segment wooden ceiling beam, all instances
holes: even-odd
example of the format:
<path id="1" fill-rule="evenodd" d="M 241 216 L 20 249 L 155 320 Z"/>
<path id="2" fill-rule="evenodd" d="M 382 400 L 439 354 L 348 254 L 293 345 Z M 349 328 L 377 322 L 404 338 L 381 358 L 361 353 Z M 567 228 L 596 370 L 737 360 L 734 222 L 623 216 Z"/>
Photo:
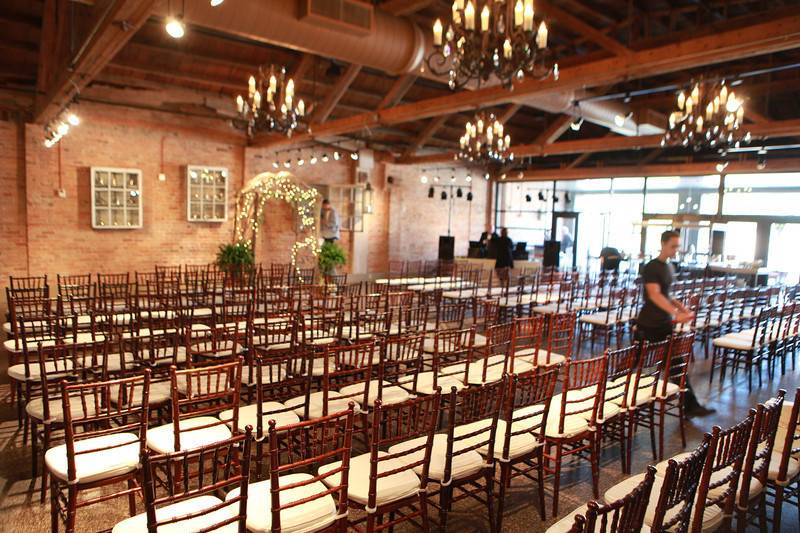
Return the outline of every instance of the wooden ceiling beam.
<path id="1" fill-rule="evenodd" d="M 327 120 L 334 108 L 344 95 L 351 84 L 361 71 L 362 66 L 357 64 L 350 64 L 344 73 L 339 77 L 331 90 L 317 107 L 314 112 L 313 122 L 316 124 L 322 124 Z"/>
<path id="2" fill-rule="evenodd" d="M 613 54 L 620 56 L 627 56 L 631 54 L 631 50 L 612 37 L 599 30 L 575 16 L 545 0 L 538 0 L 536 3 L 537 10 L 542 11 L 548 16 L 557 20 L 565 27 L 571 30 L 577 35 L 586 37 L 591 41 Z"/>
<path id="3" fill-rule="evenodd" d="M 523 106 L 520 104 L 510 104 L 506 109 L 498 118 L 499 122 L 505 125 Z"/>
<path id="4" fill-rule="evenodd" d="M 447 115 L 443 115 L 431 119 L 425 127 L 414 140 L 409 147 L 404 153 L 404 158 L 413 155 L 416 151 L 420 149 L 432 138 L 438 129 L 442 127 L 449 117 Z"/>
<path id="5" fill-rule="evenodd" d="M 37 95 L 34 118 L 37 123 L 45 123 L 55 117 L 72 99 L 79 92 L 91 82 L 148 19 L 158 0 L 120 0 L 113 2 L 95 2 L 93 21 L 86 38 L 77 48 L 77 52 L 55 68 L 54 82 L 48 85 L 43 94 Z"/>
<path id="6" fill-rule="evenodd" d="M 574 168 L 536 169 L 523 171 L 521 181 L 538 181 L 633 177 L 660 176 L 697 176 L 718 174 L 715 162 L 703 162 L 699 163 L 680 163 L 639 165 L 597 166 Z M 796 172 L 800 172 L 800 158 L 786 158 L 782 159 L 769 159 L 766 169 L 758 170 L 756 160 L 731 161 L 726 169 L 726 174 L 739 173 Z"/>
<path id="7" fill-rule="evenodd" d="M 800 14 L 793 14 L 740 28 L 683 40 L 654 48 L 637 51 L 625 57 L 616 56 L 573 67 L 562 69 L 559 80 L 551 78 L 545 80 L 527 79 L 515 84 L 513 91 L 497 86 L 428 99 L 338 121 L 333 121 L 314 129 L 313 137 L 341 135 L 358 131 L 351 128 L 373 127 L 379 124 L 395 124 L 466 111 L 479 106 L 489 106 L 524 100 L 529 97 L 554 91 L 586 89 L 654 76 L 742 58 L 800 47 Z M 272 137 L 255 139 L 254 144 L 260 146 L 301 142 L 311 140 L 313 135 L 301 134 L 290 140 Z"/>
<path id="8" fill-rule="evenodd" d="M 655 148 L 661 148 L 662 134 L 641 136 L 619 136 L 563 141 L 551 144 L 532 144 L 512 146 L 515 158 L 609 152 Z M 768 138 L 796 136 L 800 135 L 800 119 L 766 122 L 749 125 L 748 129 L 754 138 Z M 452 160 L 454 153 L 444 153 L 415 157 L 407 157 L 402 160 L 403 164 L 431 163 Z"/>
<path id="9" fill-rule="evenodd" d="M 290 73 L 290 77 L 294 80 L 296 84 L 301 82 L 304 78 L 306 73 L 312 66 L 314 64 L 315 58 L 312 54 L 307 53 L 303 53 L 297 64 L 293 68 Z"/>
<path id="10" fill-rule="evenodd" d="M 541 145 L 554 143 L 570 126 L 575 119 L 575 118 L 569 115 L 560 115 L 539 134 L 532 143 Z M 516 156 L 516 149 L 512 149 Z"/>
<path id="11" fill-rule="evenodd" d="M 397 105 L 414 84 L 418 76 L 411 74 L 405 74 L 397 79 L 381 101 L 377 108 L 378 110 L 383 109 Z"/>

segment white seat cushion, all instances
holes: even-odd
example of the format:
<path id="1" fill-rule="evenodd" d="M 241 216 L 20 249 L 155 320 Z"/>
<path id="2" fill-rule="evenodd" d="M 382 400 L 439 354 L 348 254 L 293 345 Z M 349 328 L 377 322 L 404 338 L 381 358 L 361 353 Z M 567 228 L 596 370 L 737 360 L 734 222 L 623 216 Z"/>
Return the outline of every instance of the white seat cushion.
<path id="1" fill-rule="evenodd" d="M 484 335 L 476 333 L 474 337 L 474 347 L 482 347 L 486 346 L 487 342 L 487 338 Z"/>
<path id="2" fill-rule="evenodd" d="M 151 406 L 166 403 L 171 400 L 171 381 L 151 381 L 148 396 L 148 404 Z M 142 386 L 135 386 L 133 398 L 128 404 L 132 406 L 137 406 L 141 405 L 142 395 Z M 111 398 L 110 399 L 113 404 L 118 404 L 119 396 L 118 386 L 112 386 L 110 389 Z"/>
<path id="3" fill-rule="evenodd" d="M 566 357 L 560 354 L 554 352 L 550 352 L 548 364 L 548 353 L 546 349 L 527 348 L 523 349 L 517 350 L 514 356 L 515 358 L 515 372 L 518 371 L 516 367 L 517 362 L 521 361 L 529 364 L 533 366 L 541 366 L 561 364 L 566 361 Z"/>
<path id="4" fill-rule="evenodd" d="M 272 401 L 267 401 L 262 403 L 262 418 L 263 430 L 266 435 L 268 431 L 270 420 L 275 420 L 277 428 L 298 423 L 300 420 L 299 416 L 292 410 L 288 410 L 284 404 Z M 245 427 L 249 425 L 253 428 L 254 434 L 257 427 L 258 417 L 258 404 L 252 404 L 250 405 L 240 406 L 238 412 L 238 427 L 233 430 L 236 432 L 243 432 Z M 220 420 L 225 420 L 230 424 L 233 414 L 232 409 L 220 412 L 218 416 Z"/>
<path id="5" fill-rule="evenodd" d="M 608 314 L 603 312 L 587 315 L 581 316 L 579 320 L 584 323 L 600 326 L 609 326 L 613 325 L 617 323 L 617 318 L 615 313 Z"/>
<path id="6" fill-rule="evenodd" d="M 525 430 L 525 432 L 511 435 L 509 445 L 508 456 L 504 458 L 504 447 L 508 424 L 505 420 L 498 419 L 494 447 L 494 457 L 500 459 L 513 459 L 529 453 L 542 445 L 530 431 L 533 426 L 538 426 L 541 422 L 542 414 L 535 414 L 543 411 L 543 405 L 534 405 L 515 410 L 512 417 L 518 420 L 511 423 L 511 432 L 516 433 Z M 488 446 L 484 446 L 481 450 L 484 454 L 488 453 Z M 522 419 L 518 418 L 534 413 L 534 416 Z"/>
<path id="7" fill-rule="evenodd" d="M 69 360 L 57 362 L 51 361 L 46 361 L 44 367 L 49 380 L 61 376 L 65 374 L 64 370 L 73 370 L 73 363 Z M 17 364 L 8 368 L 8 373 L 9 377 L 18 381 L 26 381 L 25 368 L 25 364 Z M 28 379 L 32 381 L 40 381 L 40 367 L 38 363 L 29 365 L 29 375 Z"/>
<path id="8" fill-rule="evenodd" d="M 398 383 L 408 391 L 417 392 L 423 394 L 434 394 L 434 372 L 422 372 L 417 374 L 416 390 L 414 387 L 414 375 L 408 375 L 399 379 Z M 461 380 L 455 375 L 448 375 L 452 372 L 448 370 L 446 375 L 440 375 L 436 381 L 436 386 L 441 388 L 442 394 L 450 393 L 452 387 L 456 387 L 457 391 L 466 388 Z M 463 371 L 456 375 L 463 376 Z"/>
<path id="9" fill-rule="evenodd" d="M 26 404 L 26 413 L 34 419 L 38 421 L 51 422 L 64 422 L 62 399 L 49 400 L 49 419 L 44 421 L 44 402 L 42 397 L 36 397 Z M 73 418 L 84 417 L 85 414 L 90 415 L 94 414 L 96 406 L 94 396 L 86 396 L 86 412 L 80 401 L 74 400 L 70 405 L 71 414 Z"/>
<path id="10" fill-rule="evenodd" d="M 336 502 L 333 495 L 329 494 L 301 504 L 283 509 L 280 516 L 282 533 L 301 533 L 317 531 L 326 527 L 335 521 L 337 514 Z M 247 531 L 265 533 L 270 532 L 272 527 L 271 496 L 271 480 L 266 480 L 248 485 L 247 520 Z M 284 490 L 279 493 L 281 504 L 286 505 L 324 492 L 328 489 L 321 481 Z M 279 485 L 285 486 L 311 480 L 313 476 L 303 473 L 295 473 L 279 477 Z M 226 496 L 226 501 L 238 496 L 240 491 L 237 487 Z"/>
<path id="11" fill-rule="evenodd" d="M 506 356 L 501 354 L 490 356 L 485 360 L 481 359 L 471 361 L 468 368 L 466 383 L 477 385 L 498 381 L 502 378 L 505 371 L 505 362 Z M 484 374 L 484 365 L 485 367 L 485 377 Z"/>
<path id="12" fill-rule="evenodd" d="M 159 533 L 188 533 L 205 530 L 238 514 L 238 504 L 226 506 L 210 513 L 203 513 L 193 518 L 157 527 Z M 156 521 L 162 521 L 199 512 L 213 507 L 223 503 L 219 498 L 209 495 L 203 495 L 156 509 Z M 143 533 L 147 531 L 147 518 L 146 513 L 141 513 L 120 522 L 114 526 L 111 533 Z M 238 523 L 235 522 L 224 526 L 215 528 L 214 531 L 220 533 L 238 533 Z"/>
<path id="13" fill-rule="evenodd" d="M 773 451 L 771 457 L 769 468 L 768 477 L 769 481 L 777 481 L 779 472 L 780 464 L 782 457 L 781 453 Z M 789 458 L 787 473 L 785 479 L 786 480 L 791 480 L 800 474 L 800 460 L 793 457 Z"/>
<path id="14" fill-rule="evenodd" d="M 406 390 L 387 381 L 371 380 L 369 383 L 369 389 L 367 399 L 367 405 L 371 407 L 374 406 L 375 400 L 378 398 L 379 388 L 382 384 L 381 397 L 382 404 L 386 405 L 404 402 L 411 397 Z M 343 396 L 348 397 L 357 403 L 363 402 L 363 394 L 366 383 L 362 382 L 350 385 L 341 388 L 338 392 Z"/>
<path id="15" fill-rule="evenodd" d="M 713 345 L 721 348 L 745 351 L 750 351 L 753 347 L 752 339 L 743 339 L 739 337 L 725 335 L 727 336 L 720 337 L 713 339 Z"/>
<path id="16" fill-rule="evenodd" d="M 466 452 L 452 455 L 451 478 L 456 479 L 467 477 L 480 471 L 484 466 L 483 456 L 474 449 Z M 446 481 L 444 476 L 447 459 L 447 434 L 435 434 L 430 460 L 429 473 L 430 478 L 438 482 Z M 404 452 L 423 445 L 423 448 L 398 459 L 409 465 L 424 458 L 424 446 L 427 440 L 427 435 L 391 446 L 388 451 L 392 454 Z M 456 440 L 453 447 L 454 452 L 470 447 Z M 413 469 L 418 475 L 422 475 L 423 465 L 418 465 Z"/>
<path id="17" fill-rule="evenodd" d="M 224 425 L 219 423 L 219 419 L 208 416 L 203 416 L 179 420 L 181 450 L 187 450 L 223 441 L 231 437 L 231 430 Z M 146 442 L 148 448 L 159 453 L 169 453 L 174 451 L 174 423 L 170 423 L 148 430 Z M 211 427 L 189 431 L 193 428 L 216 423 Z"/>
<path id="18" fill-rule="evenodd" d="M 130 433 L 117 433 L 75 441 L 75 451 L 77 452 L 112 446 L 116 446 L 107 450 L 85 453 L 76 453 L 75 460 L 77 481 L 83 483 L 110 478 L 134 471 L 138 468 L 140 451 L 138 435 Z M 68 476 L 67 451 L 66 445 L 62 444 L 49 449 L 45 452 L 45 462 L 50 472 L 60 479 L 69 481 Z"/>
<path id="19" fill-rule="evenodd" d="M 420 487 L 420 479 L 412 470 L 408 469 L 376 480 L 376 504 L 380 505 L 399 500 L 412 496 L 416 496 Z M 370 461 L 370 452 L 351 458 L 350 465 L 348 495 L 350 499 L 364 505 L 368 504 L 371 466 Z M 392 471 L 406 466 L 399 458 L 395 458 L 378 462 L 378 472 L 380 473 Z M 340 472 L 332 475 L 324 480 L 325 484 L 333 487 L 339 483 Z M 338 467 L 341 463 L 337 462 L 319 468 L 319 473 L 326 473 Z M 378 451 L 378 457 L 384 457 L 389 454 L 383 451 Z"/>
<path id="20" fill-rule="evenodd" d="M 341 394 L 335 391 L 329 391 L 328 398 L 327 414 L 331 414 L 347 410 L 350 402 L 355 403 L 355 411 L 359 413 L 360 405 L 356 399 L 350 398 L 341 398 Z M 308 419 L 315 419 L 323 416 L 323 401 L 324 397 L 322 391 L 311 393 L 308 408 L 309 412 Z M 294 411 L 298 416 L 303 417 L 305 416 L 306 399 L 304 395 L 284 401 L 284 405 Z"/>

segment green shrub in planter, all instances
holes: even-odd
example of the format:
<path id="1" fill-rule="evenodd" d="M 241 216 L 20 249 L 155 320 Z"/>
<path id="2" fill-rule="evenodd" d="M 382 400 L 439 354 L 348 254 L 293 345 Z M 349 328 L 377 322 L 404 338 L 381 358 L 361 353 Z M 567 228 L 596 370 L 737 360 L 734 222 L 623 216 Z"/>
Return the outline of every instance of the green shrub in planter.
<path id="1" fill-rule="evenodd" d="M 335 243 L 325 242 L 322 246 L 318 258 L 318 264 L 320 273 L 324 275 L 330 275 L 335 274 L 337 267 L 346 265 L 347 259 L 344 250 Z"/>
<path id="2" fill-rule="evenodd" d="M 220 270 L 232 273 L 241 273 L 254 264 L 254 254 L 251 246 L 244 243 L 231 243 L 220 245 L 217 255 L 216 263 Z"/>

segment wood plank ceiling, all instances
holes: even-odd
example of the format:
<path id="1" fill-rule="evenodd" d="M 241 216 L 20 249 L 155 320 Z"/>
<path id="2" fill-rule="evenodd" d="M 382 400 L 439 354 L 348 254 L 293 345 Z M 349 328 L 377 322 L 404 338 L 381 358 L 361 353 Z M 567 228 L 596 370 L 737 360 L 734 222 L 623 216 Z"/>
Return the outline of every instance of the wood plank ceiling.
<path id="1" fill-rule="evenodd" d="M 465 126 L 485 94 L 490 110 L 503 120 L 515 146 L 521 147 L 516 166 L 533 172 L 553 168 L 577 168 L 631 164 L 644 160 L 649 165 L 708 160 L 707 154 L 689 154 L 681 150 L 661 150 L 654 141 L 658 135 L 629 139 L 587 122 L 577 131 L 570 129 L 570 116 L 542 111 L 495 88 L 468 94 L 451 92 L 445 84 L 414 72 L 389 74 L 363 65 L 258 42 L 244 37 L 190 25 L 181 41 L 168 37 L 152 0 L 98 0 L 94 2 L 61 0 L 3 0 L 0 11 L 0 111 L 44 122 L 79 90 L 81 99 L 103 98 L 124 105 L 130 97 L 125 88 L 161 88 L 147 106 L 175 113 L 194 107 L 199 114 L 226 121 L 234 114 L 233 97 L 244 89 L 247 79 L 259 64 L 282 64 L 294 75 L 298 93 L 311 104 L 315 138 L 322 141 L 351 140 L 411 162 L 443 164 L 450 160 Z M 565 89 L 573 78 L 577 87 L 594 86 L 592 95 L 617 94 L 612 101 L 625 105 L 639 117 L 649 115 L 660 121 L 670 112 L 674 97 L 667 91 L 626 98 L 627 93 L 688 81 L 703 74 L 732 75 L 761 68 L 800 63 L 800 0 L 768 2 L 757 0 L 536 0 L 537 11 L 549 22 L 552 48 L 562 68 L 562 80 L 551 86 L 526 81 L 516 93 Z M 799 136 L 800 103 L 795 96 L 800 88 L 800 68 L 748 78 L 742 88 L 752 126 L 775 140 Z M 656 53 L 688 54 L 680 43 L 710 43 L 719 35 L 743 35 L 758 24 L 779 34 L 766 35 L 750 47 L 730 44 L 722 53 L 723 62 L 708 57 L 664 67 L 669 57 L 642 63 Z M 450 5 L 442 0 L 388 0 L 372 2 L 378 10 L 408 18 L 428 33 L 434 19 L 448 16 Z M 267 136 L 255 143 L 280 149 L 286 144 Z M 79 52 L 84 70 L 67 75 Z M 300 135 L 297 140 L 312 142 L 310 137 Z"/>

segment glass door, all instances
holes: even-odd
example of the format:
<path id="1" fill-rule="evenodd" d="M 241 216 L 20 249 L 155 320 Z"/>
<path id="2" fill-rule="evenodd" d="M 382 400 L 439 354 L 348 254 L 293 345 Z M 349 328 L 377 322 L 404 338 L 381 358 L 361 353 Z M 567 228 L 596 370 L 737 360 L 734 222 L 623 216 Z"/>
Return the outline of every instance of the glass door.
<path id="1" fill-rule="evenodd" d="M 577 262 L 578 222 L 578 218 L 579 214 L 575 212 L 553 212 L 553 221 L 551 231 L 552 239 L 560 242 L 560 248 L 559 265 L 568 268 L 574 268 Z"/>
<path id="2" fill-rule="evenodd" d="M 770 233 L 767 266 L 771 271 L 778 271 L 784 273 L 784 283 L 797 284 L 800 277 L 800 251 L 797 246 L 800 241 L 800 223 L 773 223 L 770 227 Z"/>

